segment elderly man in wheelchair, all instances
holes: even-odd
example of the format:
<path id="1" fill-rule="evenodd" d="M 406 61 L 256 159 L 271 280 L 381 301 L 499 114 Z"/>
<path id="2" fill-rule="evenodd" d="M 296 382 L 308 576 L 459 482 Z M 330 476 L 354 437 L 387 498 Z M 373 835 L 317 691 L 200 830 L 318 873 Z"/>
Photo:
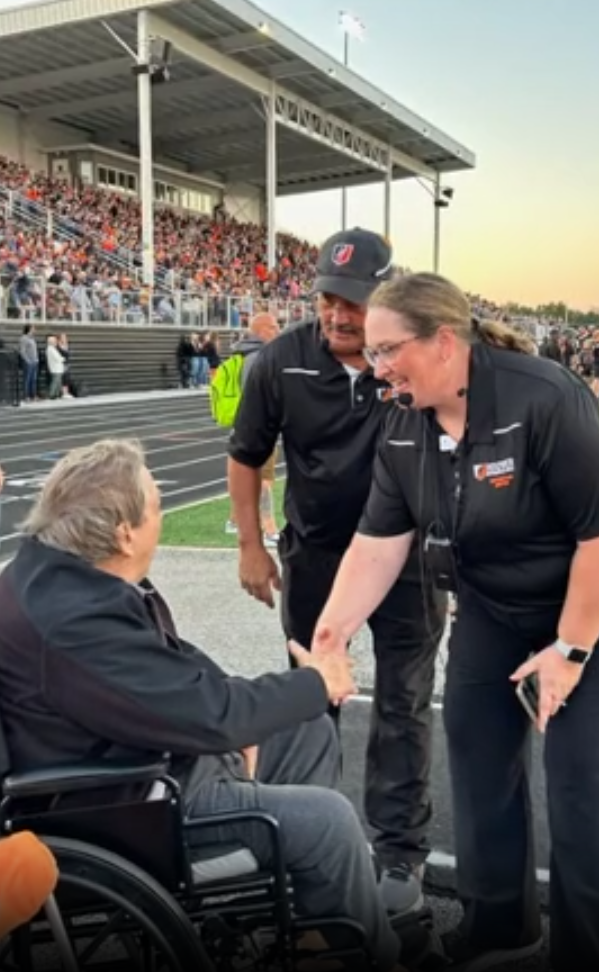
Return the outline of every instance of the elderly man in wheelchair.
<path id="1" fill-rule="evenodd" d="M 102 962 L 136 969 L 299 968 L 307 954 L 357 969 L 438 968 L 426 921 L 413 922 L 399 933 L 381 902 L 369 848 L 352 805 L 337 791 L 340 759 L 336 734 L 326 714 L 329 703 L 343 701 L 354 689 L 348 660 L 340 657 L 316 658 L 294 645 L 297 669 L 250 679 L 228 676 L 204 652 L 179 638 L 167 606 L 147 578 L 161 529 L 160 496 L 138 443 L 110 439 L 69 453 L 54 467 L 25 523 L 25 538 L 16 557 L 0 575 L 0 771 L 3 777 L 2 832 L 29 830 L 42 837 L 58 862 L 60 878 L 50 909 L 11 937 L 5 949 L 25 972 L 47 967 L 50 938 L 57 950 L 59 966 L 71 972 Z"/>

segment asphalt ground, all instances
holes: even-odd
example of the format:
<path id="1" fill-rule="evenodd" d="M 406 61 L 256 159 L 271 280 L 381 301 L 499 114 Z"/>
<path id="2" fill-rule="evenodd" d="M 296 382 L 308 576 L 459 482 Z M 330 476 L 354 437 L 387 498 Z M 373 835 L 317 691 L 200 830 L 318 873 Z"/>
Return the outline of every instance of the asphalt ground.
<path id="1" fill-rule="evenodd" d="M 137 437 L 146 449 L 149 465 L 159 482 L 166 510 L 225 492 L 226 434 L 212 423 L 206 394 L 189 392 L 59 402 L 0 409 L 0 463 L 8 477 L 2 497 L 0 528 L 0 559 L 8 559 L 18 546 L 20 522 L 53 463 L 70 448 L 109 436 Z M 229 671 L 251 677 L 267 670 L 282 670 L 286 664 L 286 654 L 277 611 L 269 611 L 246 596 L 238 586 L 235 550 L 160 549 L 154 565 L 154 580 L 172 605 L 183 635 L 206 648 Z M 454 889 L 455 863 L 450 791 L 443 725 L 442 697 L 446 654 L 445 642 L 439 653 L 433 715 L 434 755 L 432 776 L 433 820 L 431 828 L 432 852 L 429 859 L 429 878 L 434 907 L 441 929 L 457 921 L 457 906 L 444 897 Z M 342 738 L 345 757 L 344 789 L 362 817 L 363 771 L 373 684 L 372 652 L 368 632 L 361 632 L 352 646 L 361 693 L 343 709 Z M 532 793 L 537 822 L 537 855 L 539 883 L 544 898 L 547 890 L 549 852 L 539 738 L 535 739 Z M 537 959 L 521 966 L 532 971 L 545 966 Z"/>
<path id="2" fill-rule="evenodd" d="M 222 493 L 226 486 L 225 471 L 227 433 L 213 424 L 210 414 L 208 398 L 205 393 L 190 391 L 176 394 L 121 396 L 110 402 L 105 399 L 68 399 L 22 406 L 18 408 L 0 407 L 0 463 L 7 475 L 2 501 L 0 527 L 0 556 L 5 557 L 15 550 L 19 535 L 19 525 L 34 496 L 53 464 L 69 449 L 106 437 L 135 437 L 141 441 L 146 451 L 149 465 L 160 485 L 165 509 Z"/>

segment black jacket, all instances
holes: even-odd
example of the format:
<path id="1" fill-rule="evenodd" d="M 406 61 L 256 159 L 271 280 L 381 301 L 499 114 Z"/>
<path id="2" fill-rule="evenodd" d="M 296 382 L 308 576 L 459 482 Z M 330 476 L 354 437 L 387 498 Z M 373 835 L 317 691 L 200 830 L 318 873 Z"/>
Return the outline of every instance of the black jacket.
<path id="1" fill-rule="evenodd" d="M 179 638 L 166 604 L 144 583 L 145 591 L 95 568 L 76 557 L 27 538 L 12 563 L 0 575 L 0 707 L 14 772 L 94 758 L 119 758 L 173 754 L 176 776 L 200 757 L 205 760 L 207 777 L 231 771 L 223 755 L 264 741 L 274 733 L 325 713 L 328 701 L 323 679 L 313 668 L 269 674 L 251 680 L 227 676 L 206 654 Z"/>

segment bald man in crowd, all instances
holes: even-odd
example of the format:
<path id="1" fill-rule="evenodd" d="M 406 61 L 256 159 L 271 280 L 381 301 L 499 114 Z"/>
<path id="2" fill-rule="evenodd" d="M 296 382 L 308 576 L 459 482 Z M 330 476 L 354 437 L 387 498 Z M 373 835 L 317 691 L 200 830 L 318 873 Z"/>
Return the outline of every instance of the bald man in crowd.
<path id="1" fill-rule="evenodd" d="M 264 346 L 279 335 L 280 329 L 276 317 L 268 312 L 259 312 L 251 319 L 247 335 L 231 348 L 233 353 L 243 355 L 244 361 L 241 377 L 242 389 L 245 385 L 249 373 L 258 355 Z M 278 542 L 278 529 L 275 516 L 273 493 L 273 487 L 276 475 L 277 448 L 262 467 L 260 508 L 265 547 L 276 547 Z M 225 528 L 227 533 L 236 533 L 237 529 L 232 512 Z"/>

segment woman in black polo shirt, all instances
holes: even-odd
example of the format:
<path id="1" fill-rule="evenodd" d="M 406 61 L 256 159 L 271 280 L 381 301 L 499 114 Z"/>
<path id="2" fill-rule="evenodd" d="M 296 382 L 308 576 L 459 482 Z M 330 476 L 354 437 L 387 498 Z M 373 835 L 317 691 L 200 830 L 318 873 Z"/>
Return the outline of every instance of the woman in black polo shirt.
<path id="1" fill-rule="evenodd" d="M 379 376 L 391 382 L 401 407 L 393 409 L 381 443 L 369 501 L 315 632 L 314 651 L 341 650 L 379 603 L 401 571 L 416 529 L 424 540 L 423 573 L 429 571 L 439 586 L 457 593 L 458 609 L 451 636 L 444 709 L 452 779 L 459 881 L 465 914 L 459 933 L 448 940 L 448 950 L 460 969 L 483 970 L 533 954 L 541 946 L 526 762 L 531 723 L 514 690 L 526 674 L 536 673 L 539 699 L 538 729 L 546 733 L 545 760 L 552 846 L 551 947 L 554 972 L 599 970 L 599 659 L 593 649 L 599 637 L 599 409 L 590 391 L 578 378 L 554 362 L 534 356 L 529 340 L 494 322 L 473 324 L 468 300 L 453 284 L 433 274 L 419 274 L 383 283 L 371 299 L 366 325 L 367 353 Z"/>

